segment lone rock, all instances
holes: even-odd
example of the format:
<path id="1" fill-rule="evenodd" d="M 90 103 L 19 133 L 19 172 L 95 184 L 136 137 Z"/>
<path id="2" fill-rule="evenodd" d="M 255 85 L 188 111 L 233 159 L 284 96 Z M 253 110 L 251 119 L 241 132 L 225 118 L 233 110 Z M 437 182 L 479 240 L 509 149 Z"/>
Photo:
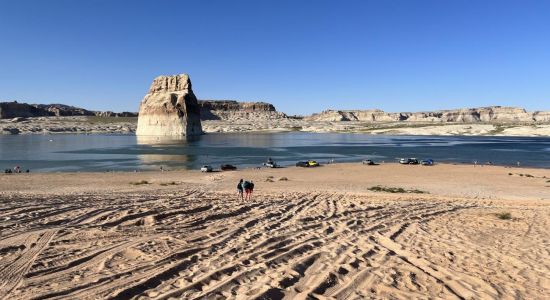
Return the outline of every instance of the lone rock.
<path id="1" fill-rule="evenodd" d="M 171 76 L 160 76 L 154 79 L 149 91 L 141 102 L 136 133 L 139 136 L 188 136 L 199 135 L 203 133 L 200 118 L 200 108 L 198 104 L 197 99 L 193 92 L 190 77 L 186 74 L 180 74 Z"/>

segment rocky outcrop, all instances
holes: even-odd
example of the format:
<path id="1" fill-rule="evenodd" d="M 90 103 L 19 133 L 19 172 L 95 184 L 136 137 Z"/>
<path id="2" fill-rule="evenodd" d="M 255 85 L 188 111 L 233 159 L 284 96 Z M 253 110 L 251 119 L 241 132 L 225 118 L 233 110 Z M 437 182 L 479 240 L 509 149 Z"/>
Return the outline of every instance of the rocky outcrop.
<path id="1" fill-rule="evenodd" d="M 202 134 L 202 129 L 200 117 L 200 108 L 197 102 L 197 99 L 192 90 L 191 80 L 187 74 L 169 76 L 160 76 L 154 79 L 148 92 L 143 99 L 140 106 L 136 135 L 145 136 L 190 136 Z"/>
<path id="2" fill-rule="evenodd" d="M 524 108 L 493 106 L 487 107 L 436 111 L 430 112 L 411 112 L 389 113 L 379 110 L 329 110 L 306 117 L 305 120 L 312 121 L 326 121 L 330 122 L 347 121 L 372 122 L 395 122 L 399 121 L 416 122 L 443 122 L 466 123 L 476 123 L 480 122 L 495 123 L 535 123 L 533 122 L 545 123 L 550 121 L 550 112 L 527 112 Z"/>
<path id="3" fill-rule="evenodd" d="M 285 113 L 277 112 L 275 108 L 272 104 L 264 102 L 241 102 L 234 100 L 200 100 L 198 101 L 201 112 L 201 120 L 219 120 L 228 121 L 242 119 L 273 119 L 286 118 Z"/>
<path id="4" fill-rule="evenodd" d="M 94 116 L 96 112 L 77 107 L 61 104 L 35 104 L 34 106 L 40 109 L 47 111 L 48 115 L 57 116 Z"/>
<path id="5" fill-rule="evenodd" d="M 137 117 L 138 114 L 133 112 L 125 112 L 117 113 L 110 111 L 93 111 L 77 107 L 61 104 L 35 104 L 19 103 L 16 101 L 11 102 L 0 102 L 0 119 L 13 118 L 23 117 L 21 118 L 52 116 L 60 117 L 69 116 L 87 116 L 110 117 Z"/>
<path id="6" fill-rule="evenodd" d="M 47 116 L 51 114 L 49 112 L 42 109 L 29 104 L 23 103 L 19 103 L 16 101 L 11 102 L 0 102 L 0 119 L 22 117 L 28 117 Z"/>
<path id="7" fill-rule="evenodd" d="M 110 111 L 97 111 L 93 113 L 95 113 L 95 116 L 100 117 L 138 117 L 138 113 L 132 112 L 125 112 L 117 113 Z"/>

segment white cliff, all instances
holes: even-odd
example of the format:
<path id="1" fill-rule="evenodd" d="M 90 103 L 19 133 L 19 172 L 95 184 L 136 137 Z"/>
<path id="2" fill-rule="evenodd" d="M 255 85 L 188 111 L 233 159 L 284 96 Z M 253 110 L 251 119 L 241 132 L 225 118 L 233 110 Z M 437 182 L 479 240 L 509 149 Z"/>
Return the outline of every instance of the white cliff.
<path id="1" fill-rule="evenodd" d="M 190 77 L 186 74 L 180 74 L 171 76 L 160 76 L 154 79 L 149 91 L 141 102 L 136 133 L 139 136 L 189 136 L 198 135 L 203 134 L 200 117 L 200 108 L 197 102 L 197 99 L 193 92 Z"/>

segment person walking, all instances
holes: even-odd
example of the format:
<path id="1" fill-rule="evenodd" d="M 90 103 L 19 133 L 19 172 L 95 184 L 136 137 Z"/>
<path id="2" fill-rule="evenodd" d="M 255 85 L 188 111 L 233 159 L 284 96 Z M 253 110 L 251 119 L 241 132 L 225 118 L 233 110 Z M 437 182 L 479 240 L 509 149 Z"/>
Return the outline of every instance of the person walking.
<path id="1" fill-rule="evenodd" d="M 240 179 L 239 183 L 237 184 L 238 198 L 239 196 L 241 200 L 244 200 L 243 193 L 243 188 L 244 190 L 243 183 L 243 179 Z"/>
<path id="2" fill-rule="evenodd" d="M 254 184 L 251 180 L 250 183 L 250 189 L 248 197 L 248 200 L 251 200 L 252 195 L 254 188 Z"/>
<path id="3" fill-rule="evenodd" d="M 247 181 L 244 181 L 243 184 L 244 194 L 245 192 L 244 200 L 250 200 L 251 188 L 251 182 Z"/>

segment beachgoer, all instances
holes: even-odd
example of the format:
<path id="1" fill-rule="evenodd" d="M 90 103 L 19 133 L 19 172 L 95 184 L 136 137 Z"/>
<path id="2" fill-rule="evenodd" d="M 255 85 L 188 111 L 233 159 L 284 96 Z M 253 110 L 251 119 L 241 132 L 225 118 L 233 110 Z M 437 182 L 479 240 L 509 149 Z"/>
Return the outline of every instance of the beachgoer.
<path id="1" fill-rule="evenodd" d="M 244 190 L 245 195 L 245 199 L 243 200 L 248 200 L 250 199 L 251 189 L 251 182 L 248 181 L 244 181 L 242 185 Z"/>
<path id="2" fill-rule="evenodd" d="M 517 167 L 520 167 L 520 163 L 521 162 L 517 161 Z"/>
<path id="3" fill-rule="evenodd" d="M 252 195 L 254 188 L 254 184 L 251 180 L 250 182 L 250 186 L 249 199 L 247 200 L 251 200 Z"/>
<path id="4" fill-rule="evenodd" d="M 243 179 L 240 179 L 239 183 L 237 185 L 238 196 L 239 196 L 241 200 L 244 200 L 243 195 Z"/>
<path id="5" fill-rule="evenodd" d="M 15 166 L 14 169 L 14 173 L 21 173 L 20 166 Z"/>

